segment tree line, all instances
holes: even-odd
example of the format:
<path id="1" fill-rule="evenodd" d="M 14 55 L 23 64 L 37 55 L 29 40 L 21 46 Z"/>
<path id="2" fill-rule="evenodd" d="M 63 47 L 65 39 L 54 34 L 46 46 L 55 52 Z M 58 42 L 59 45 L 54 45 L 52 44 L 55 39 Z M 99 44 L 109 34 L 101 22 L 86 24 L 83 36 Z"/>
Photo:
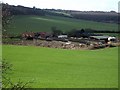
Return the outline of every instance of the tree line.
<path id="1" fill-rule="evenodd" d="M 68 13 L 70 13 L 74 18 L 88 20 L 100 22 L 113 23 L 119 23 L 119 19 L 120 17 L 119 13 L 118 13 L 115 11 L 103 12 L 105 11 L 70 11 L 72 10 L 68 11 Z"/>
<path id="2" fill-rule="evenodd" d="M 89 14 L 72 14 L 73 17 L 77 19 L 82 19 L 87 20 L 100 22 L 111 23 L 117 23 L 118 24 L 119 23 L 118 18 L 120 18 L 120 16 L 117 15 L 119 14 L 110 14 L 112 15 L 106 14 L 91 14 L 87 13 Z"/>

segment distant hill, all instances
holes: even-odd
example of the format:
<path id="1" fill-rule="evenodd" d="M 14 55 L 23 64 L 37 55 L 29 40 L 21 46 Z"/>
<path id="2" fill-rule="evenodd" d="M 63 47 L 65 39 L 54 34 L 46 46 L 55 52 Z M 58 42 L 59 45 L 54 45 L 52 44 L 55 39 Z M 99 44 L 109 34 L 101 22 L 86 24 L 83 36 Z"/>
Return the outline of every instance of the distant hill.
<path id="1" fill-rule="evenodd" d="M 53 9 L 41 9 L 34 7 L 33 8 L 21 6 L 20 5 L 16 6 L 12 5 L 9 5 L 9 9 L 11 13 L 11 14 L 16 15 L 32 15 L 45 16 L 50 15 L 55 16 L 59 16 L 72 18 L 79 19 L 94 21 L 100 22 L 111 23 L 116 23 L 120 22 L 119 20 L 118 22 L 118 18 L 120 18 L 120 17 L 117 12 L 113 11 L 108 12 L 98 11 L 81 11 L 69 10 Z M 3 6 L 5 5 L 4 3 Z"/>
<path id="2" fill-rule="evenodd" d="M 18 5 L 18 6 L 11 5 L 5 4 L 3 4 L 3 8 L 5 6 L 7 6 L 8 11 L 10 11 L 10 13 L 13 17 L 12 20 L 7 29 L 8 29 L 7 32 L 13 34 L 18 34 L 22 33 L 26 31 L 41 32 L 51 32 L 53 27 L 60 31 L 67 32 L 74 30 L 78 30 L 83 29 L 99 31 L 110 31 L 114 32 L 118 31 L 117 16 L 119 14 L 113 11 L 109 12 L 90 11 L 74 11 L 70 10 L 50 9 L 40 9 L 35 7 L 31 8 Z"/>

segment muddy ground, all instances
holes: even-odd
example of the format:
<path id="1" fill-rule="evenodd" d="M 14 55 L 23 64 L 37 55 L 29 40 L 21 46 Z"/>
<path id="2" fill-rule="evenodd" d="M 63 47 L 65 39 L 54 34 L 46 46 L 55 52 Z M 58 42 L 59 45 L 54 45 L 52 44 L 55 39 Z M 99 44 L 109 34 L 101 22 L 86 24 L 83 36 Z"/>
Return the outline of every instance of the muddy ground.
<path id="1" fill-rule="evenodd" d="M 120 43 L 116 43 L 106 44 L 101 44 L 99 45 L 95 43 L 89 44 L 88 45 L 83 43 L 75 42 L 68 41 L 68 42 L 57 41 L 53 41 L 39 40 L 12 40 L 10 41 L 3 41 L 3 44 L 20 45 L 27 46 L 38 46 L 42 47 L 57 48 L 65 49 L 78 50 L 84 49 L 87 50 L 91 50 L 103 48 L 110 47 L 120 46 Z"/>

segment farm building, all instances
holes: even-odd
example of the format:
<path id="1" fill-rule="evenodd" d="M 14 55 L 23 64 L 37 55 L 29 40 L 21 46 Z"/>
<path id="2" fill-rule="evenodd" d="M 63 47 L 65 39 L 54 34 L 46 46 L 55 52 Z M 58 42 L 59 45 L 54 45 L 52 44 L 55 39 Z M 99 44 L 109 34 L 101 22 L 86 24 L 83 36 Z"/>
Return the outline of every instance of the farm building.
<path id="1" fill-rule="evenodd" d="M 23 33 L 22 34 L 22 38 L 27 39 L 25 40 L 32 39 L 37 39 L 44 38 L 45 39 L 49 37 L 52 37 L 52 34 L 51 33 L 43 32 L 35 32 L 37 33 L 31 32 L 25 32 Z"/>
<path id="2" fill-rule="evenodd" d="M 25 32 L 23 33 L 22 34 L 22 38 L 27 39 L 33 39 L 34 37 L 34 32 Z"/>
<path id="3" fill-rule="evenodd" d="M 100 40 L 104 40 L 107 44 L 109 41 L 113 41 L 117 39 L 115 37 L 107 36 L 90 36 L 90 39 Z"/>

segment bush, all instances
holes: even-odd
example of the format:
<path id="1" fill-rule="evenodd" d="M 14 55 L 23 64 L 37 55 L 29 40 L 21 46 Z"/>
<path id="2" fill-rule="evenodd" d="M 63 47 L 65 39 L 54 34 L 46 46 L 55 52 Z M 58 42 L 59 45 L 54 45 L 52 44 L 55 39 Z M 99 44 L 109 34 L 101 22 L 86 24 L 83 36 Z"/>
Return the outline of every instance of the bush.
<path id="1" fill-rule="evenodd" d="M 8 76 L 10 70 L 11 72 L 12 68 L 13 65 L 4 60 L 2 62 L 1 68 L 2 66 L 2 88 L 4 89 L 9 88 L 9 90 L 24 90 L 26 88 L 31 87 L 29 86 L 28 85 L 33 82 L 27 81 L 29 82 L 24 82 L 19 79 L 18 82 L 15 83 L 11 81 L 13 80 L 9 79 L 11 78 L 9 77 Z"/>

